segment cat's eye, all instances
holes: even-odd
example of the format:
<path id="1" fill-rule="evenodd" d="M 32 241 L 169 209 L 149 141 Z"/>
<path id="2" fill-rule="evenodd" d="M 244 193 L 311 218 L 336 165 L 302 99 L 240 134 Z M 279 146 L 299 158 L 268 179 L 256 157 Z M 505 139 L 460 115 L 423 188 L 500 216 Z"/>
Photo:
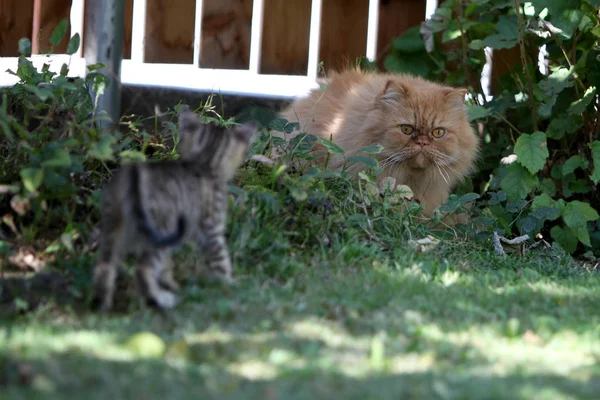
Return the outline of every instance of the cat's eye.
<path id="1" fill-rule="evenodd" d="M 403 134 L 409 135 L 413 133 L 414 131 L 414 127 L 410 125 L 402 124 L 404 125 L 400 125 L 401 130 Z"/>
<path id="2" fill-rule="evenodd" d="M 431 131 L 432 136 L 436 138 L 440 138 L 444 136 L 446 134 L 446 130 L 443 128 L 436 128 Z"/>

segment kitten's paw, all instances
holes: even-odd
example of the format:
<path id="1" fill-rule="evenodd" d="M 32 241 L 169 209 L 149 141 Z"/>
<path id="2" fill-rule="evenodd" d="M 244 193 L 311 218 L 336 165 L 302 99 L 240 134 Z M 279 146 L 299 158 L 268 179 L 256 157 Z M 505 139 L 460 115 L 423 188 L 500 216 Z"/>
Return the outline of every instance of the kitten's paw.
<path id="1" fill-rule="evenodd" d="M 179 290 L 180 289 L 180 285 L 175 281 L 173 277 L 169 276 L 162 276 L 159 281 L 159 285 L 165 289 L 167 289 L 174 292 Z"/>
<path id="2" fill-rule="evenodd" d="M 169 291 L 164 290 L 154 294 L 148 298 L 149 305 L 156 307 L 160 309 L 171 309 L 175 307 L 180 301 L 176 295 Z"/>

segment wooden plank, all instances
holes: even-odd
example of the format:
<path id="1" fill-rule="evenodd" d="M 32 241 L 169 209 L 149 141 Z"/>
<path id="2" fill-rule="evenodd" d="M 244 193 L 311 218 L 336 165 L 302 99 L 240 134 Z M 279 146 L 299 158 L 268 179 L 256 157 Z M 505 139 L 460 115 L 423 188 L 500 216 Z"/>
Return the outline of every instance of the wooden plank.
<path id="1" fill-rule="evenodd" d="M 123 55 L 123 59 L 131 59 L 132 30 L 133 8 L 133 0 L 125 0 L 125 17 L 124 32 Z"/>
<path id="2" fill-rule="evenodd" d="M 307 70 L 311 7 L 311 0 L 265 0 L 264 21 L 261 64 L 260 72 L 267 74 L 305 75 Z"/>
<path id="3" fill-rule="evenodd" d="M 383 69 L 383 61 L 385 57 L 389 52 L 389 46 L 393 38 L 397 37 L 409 28 L 421 23 L 425 18 L 426 0 L 381 0 L 380 9 L 377 59 L 379 68 Z"/>
<path id="4" fill-rule="evenodd" d="M 200 65 L 203 68 L 244 69 L 249 68 L 250 36 L 253 4 L 252 0 L 222 0 L 220 1 L 204 1 Z"/>
<path id="5" fill-rule="evenodd" d="M 147 2 L 146 25 L 144 62 L 155 63 L 172 63 L 191 64 L 193 60 L 193 45 L 195 0 L 153 0 Z"/>
<path id="6" fill-rule="evenodd" d="M 67 47 L 70 36 L 70 26 L 62 41 L 52 49 L 52 45 L 49 43 L 49 39 L 53 31 L 63 18 L 69 19 L 70 16 L 71 0 L 43 0 L 41 3 L 41 10 L 40 29 L 37 35 L 39 42 L 39 51 L 41 54 L 46 53 L 51 51 L 55 54 L 61 54 L 66 52 Z"/>
<path id="7" fill-rule="evenodd" d="M 368 0 L 323 0 L 323 9 L 321 31 L 321 45 L 319 58 L 323 65 L 325 71 L 341 69 L 353 63 L 359 58 L 366 56 L 366 46 L 368 18 Z"/>
<path id="8" fill-rule="evenodd" d="M 12 57 L 19 56 L 18 47 L 18 43 L 19 39 L 24 37 L 31 38 L 33 18 L 33 0 L 1 0 L 0 15 L 0 57 Z"/>

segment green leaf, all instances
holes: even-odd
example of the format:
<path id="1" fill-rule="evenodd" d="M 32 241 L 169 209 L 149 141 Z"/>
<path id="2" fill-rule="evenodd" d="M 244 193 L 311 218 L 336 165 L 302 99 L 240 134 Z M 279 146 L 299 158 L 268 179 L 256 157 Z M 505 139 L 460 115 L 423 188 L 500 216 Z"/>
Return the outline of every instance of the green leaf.
<path id="1" fill-rule="evenodd" d="M 583 117 L 580 115 L 563 115 L 556 118 L 552 119 L 546 131 L 546 137 L 553 139 L 561 139 L 566 134 L 571 134 L 577 131 L 583 124 Z"/>
<path id="2" fill-rule="evenodd" d="M 575 236 L 580 242 L 589 247 L 591 246 L 590 238 L 589 233 L 587 226 L 581 226 L 583 227 L 571 228 L 571 230 Z"/>
<path id="3" fill-rule="evenodd" d="M 18 43 L 18 49 L 20 54 L 25 56 L 29 56 L 31 53 L 31 43 L 30 39 L 26 38 L 21 38 Z"/>
<path id="4" fill-rule="evenodd" d="M 598 37 L 600 37 L 600 26 L 597 26 L 591 30 L 592 34 L 593 34 Z"/>
<path id="5" fill-rule="evenodd" d="M 391 72 L 406 73 L 424 77 L 428 77 L 431 72 L 430 59 L 426 52 L 424 51 L 420 53 L 404 53 L 394 50 L 384 59 L 384 66 L 387 71 Z"/>
<path id="6" fill-rule="evenodd" d="M 67 32 L 69 26 L 69 22 L 67 18 L 62 19 L 60 22 L 53 31 L 50 37 L 49 42 L 53 45 L 58 45 L 62 40 L 65 36 Z"/>
<path id="7" fill-rule="evenodd" d="M 535 174 L 543 168 L 549 155 L 546 142 L 546 135 L 542 132 L 536 132 L 530 135 L 526 134 L 520 135 L 514 148 L 514 152 L 517 156 L 517 162 L 527 168 L 531 174 Z"/>
<path id="8" fill-rule="evenodd" d="M 379 164 L 376 159 L 369 157 L 363 156 L 359 156 L 355 155 L 355 156 L 348 157 L 348 161 L 352 162 L 353 163 L 361 163 L 368 167 L 368 168 L 373 169 L 378 168 Z"/>
<path id="9" fill-rule="evenodd" d="M 481 119 L 487 117 L 493 113 L 493 110 L 477 105 L 466 104 L 466 108 L 468 120 L 469 122 L 473 121 L 477 119 Z"/>
<path id="10" fill-rule="evenodd" d="M 80 44 L 80 37 L 79 33 L 74 34 L 69 41 L 67 48 L 66 53 L 70 55 L 76 53 L 79 48 Z"/>
<path id="11" fill-rule="evenodd" d="M 562 173 L 563 177 L 572 173 L 578 168 L 586 169 L 589 165 L 588 161 L 583 158 L 581 155 L 576 155 L 571 157 L 563 164 L 562 169 Z"/>
<path id="12" fill-rule="evenodd" d="M 557 202 L 548 195 L 544 193 L 537 196 L 533 200 L 531 208 L 534 212 L 538 210 L 544 210 L 542 214 L 548 219 L 552 221 L 557 219 L 561 215 L 561 211 L 558 206 Z M 551 212 L 545 210 L 547 210 L 554 210 Z M 536 214 L 537 217 L 542 215 Z"/>
<path id="13" fill-rule="evenodd" d="M 542 192 L 549 195 L 550 196 L 554 196 L 556 193 L 556 186 L 554 182 L 551 178 L 544 178 L 540 183 L 540 187 L 539 187 Z"/>
<path id="14" fill-rule="evenodd" d="M 113 156 L 113 151 L 111 146 L 117 141 L 112 135 L 103 134 L 98 142 L 92 143 L 88 152 L 88 156 L 101 160 L 112 160 Z"/>
<path id="15" fill-rule="evenodd" d="M 420 26 L 415 26 L 408 29 L 401 35 L 397 37 L 392 40 L 392 46 L 394 50 L 405 53 L 416 53 L 425 51 L 425 47 L 423 39 L 420 33 Z"/>
<path id="16" fill-rule="evenodd" d="M 269 128 L 279 132 L 290 133 L 292 133 L 295 129 L 299 129 L 299 123 L 295 122 L 290 123 L 285 119 L 275 119 L 269 123 Z"/>
<path id="17" fill-rule="evenodd" d="M 572 228 L 585 227 L 589 221 L 594 221 L 598 220 L 599 216 L 596 210 L 590 206 L 590 204 L 575 200 L 568 203 L 562 212 L 562 216 L 565 223 L 568 227 Z"/>
<path id="18" fill-rule="evenodd" d="M 463 205 L 470 203 L 480 198 L 480 195 L 476 193 L 466 193 L 459 199 L 459 203 Z"/>
<path id="19" fill-rule="evenodd" d="M 591 150 L 594 168 L 590 178 L 596 186 L 600 181 L 600 141 L 595 140 L 589 146 Z"/>
<path id="20" fill-rule="evenodd" d="M 568 228 L 563 228 L 559 226 L 554 226 L 551 230 L 551 236 L 566 252 L 573 253 L 577 249 L 577 245 L 578 239 L 574 232 Z"/>
<path id="21" fill-rule="evenodd" d="M 87 68 L 89 72 L 94 71 L 105 67 L 106 66 L 102 63 L 95 63 L 97 64 L 88 65 Z"/>
<path id="22" fill-rule="evenodd" d="M 571 104 L 568 110 L 569 114 L 576 115 L 581 115 L 589 105 L 595 97 L 596 91 L 596 86 L 590 86 L 585 92 L 582 98 L 577 100 Z"/>
<path id="23" fill-rule="evenodd" d="M 372 145 L 366 146 L 358 150 L 359 154 L 361 151 L 362 153 L 373 154 L 377 154 L 381 153 L 384 147 L 382 145 L 378 144 L 376 144 Z"/>
<path id="24" fill-rule="evenodd" d="M 72 161 L 69 152 L 63 149 L 53 149 L 49 151 L 48 156 L 41 164 L 44 167 L 69 167 L 72 165 Z"/>
<path id="25" fill-rule="evenodd" d="M 539 89 L 541 89 L 545 95 L 551 97 L 557 95 L 565 89 L 574 85 L 574 75 L 573 77 L 574 67 L 567 68 L 563 67 L 559 67 L 551 74 L 545 79 L 538 84 Z"/>
<path id="26" fill-rule="evenodd" d="M 513 47 L 519 42 L 519 33 L 516 15 L 504 16 L 506 15 L 501 15 L 494 27 L 497 33 L 489 36 L 484 39 L 482 44 L 486 47 L 490 47 L 496 49 L 501 49 L 505 48 L 508 49 Z"/>
<path id="27" fill-rule="evenodd" d="M 344 151 L 342 147 L 331 141 L 323 138 L 321 137 L 317 137 L 319 141 L 326 149 L 329 154 L 339 155 L 343 155 Z"/>
<path id="28" fill-rule="evenodd" d="M 537 177 L 533 176 L 528 170 L 517 163 L 512 163 L 507 168 L 507 174 L 501 181 L 500 186 L 506 193 L 509 201 L 514 201 L 523 199 L 535 188 L 538 183 Z"/>
<path id="29" fill-rule="evenodd" d="M 37 168 L 25 168 L 20 171 L 20 175 L 23 183 L 26 189 L 31 192 L 35 192 L 42 182 L 44 177 L 44 173 L 43 169 Z"/>

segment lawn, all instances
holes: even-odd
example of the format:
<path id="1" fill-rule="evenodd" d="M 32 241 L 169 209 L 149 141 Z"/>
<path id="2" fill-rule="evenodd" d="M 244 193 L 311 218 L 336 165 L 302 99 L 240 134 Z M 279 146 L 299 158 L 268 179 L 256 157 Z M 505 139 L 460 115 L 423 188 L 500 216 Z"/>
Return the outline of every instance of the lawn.
<path id="1" fill-rule="evenodd" d="M 282 258 L 276 252 L 262 264 L 238 257 L 239 286 L 233 290 L 200 283 L 190 274 L 186 280 L 183 303 L 170 314 L 161 314 L 130 302 L 126 309 L 107 315 L 89 313 L 76 302 L 49 302 L 28 314 L 3 320 L 0 331 L 2 399 L 47 398 L 157 398 L 312 399 L 316 398 L 397 399 L 422 398 L 458 399 L 555 399 L 596 398 L 600 390 L 600 289 L 600 275 L 586 271 L 565 257 L 544 257 L 532 254 L 522 259 L 496 256 L 482 244 L 447 240 L 431 252 L 417 253 L 400 242 L 397 249 L 384 250 L 373 244 L 349 241 L 332 244 L 323 252 L 299 249 Z M 192 256 L 183 254 L 178 269 L 191 269 Z M 133 336 L 142 332 L 155 334 L 154 340 Z"/>

